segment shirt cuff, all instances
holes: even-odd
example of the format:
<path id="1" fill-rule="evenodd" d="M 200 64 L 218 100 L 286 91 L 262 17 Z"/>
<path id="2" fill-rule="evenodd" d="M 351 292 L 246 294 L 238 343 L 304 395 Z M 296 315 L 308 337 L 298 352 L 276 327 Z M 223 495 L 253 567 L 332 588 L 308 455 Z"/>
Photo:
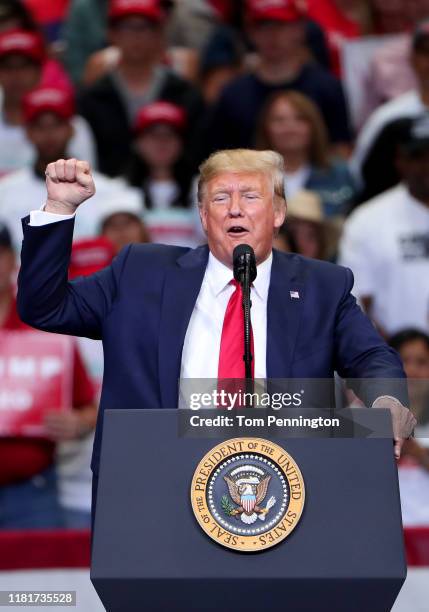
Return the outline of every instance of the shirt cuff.
<path id="1" fill-rule="evenodd" d="M 75 213 L 71 214 L 60 214 L 48 212 L 41 209 L 37 210 L 32 210 L 30 213 L 30 219 L 29 226 L 41 226 L 64 220 L 73 218 L 75 215 Z"/>

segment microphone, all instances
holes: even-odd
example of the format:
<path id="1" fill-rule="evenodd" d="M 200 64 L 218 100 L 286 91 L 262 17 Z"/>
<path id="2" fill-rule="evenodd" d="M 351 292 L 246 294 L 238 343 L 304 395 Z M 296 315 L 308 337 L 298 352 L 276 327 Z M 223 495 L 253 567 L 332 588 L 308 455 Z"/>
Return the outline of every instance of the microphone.
<path id="1" fill-rule="evenodd" d="M 253 384 L 251 363 L 253 359 L 251 352 L 251 326 L 250 309 L 252 305 L 250 298 L 250 286 L 257 276 L 256 261 L 254 251 L 250 245 L 245 244 L 241 244 L 234 248 L 233 255 L 233 263 L 234 279 L 241 284 L 243 296 L 242 301 L 242 305 L 244 313 L 244 351 L 243 358 L 245 366 L 246 392 L 253 393 Z"/>
<path id="2" fill-rule="evenodd" d="M 234 279 L 238 281 L 242 286 L 244 283 L 244 278 L 248 272 L 249 286 L 254 281 L 257 275 L 255 254 L 253 248 L 247 244 L 240 244 L 234 248 L 233 255 L 233 263 Z"/>

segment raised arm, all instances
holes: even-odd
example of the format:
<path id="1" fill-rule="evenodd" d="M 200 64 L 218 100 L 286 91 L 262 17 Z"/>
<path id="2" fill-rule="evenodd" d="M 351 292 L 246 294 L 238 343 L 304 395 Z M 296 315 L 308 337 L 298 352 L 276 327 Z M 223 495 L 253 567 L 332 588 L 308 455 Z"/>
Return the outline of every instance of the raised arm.
<path id="1" fill-rule="evenodd" d="M 88 162 L 73 160 L 62 160 L 49 164 L 46 171 L 47 199 L 44 210 L 59 216 L 57 222 L 34 226 L 29 223 L 30 217 L 23 218 L 24 237 L 21 255 L 21 267 L 18 279 L 18 311 L 22 320 L 33 327 L 47 331 L 94 338 L 101 338 L 103 321 L 110 311 L 116 296 L 120 280 L 121 273 L 129 251 L 129 247 L 123 250 L 109 267 L 91 276 L 68 282 L 68 270 L 73 236 L 74 218 L 62 217 L 75 213 L 79 205 L 95 193 L 94 183 Z"/>

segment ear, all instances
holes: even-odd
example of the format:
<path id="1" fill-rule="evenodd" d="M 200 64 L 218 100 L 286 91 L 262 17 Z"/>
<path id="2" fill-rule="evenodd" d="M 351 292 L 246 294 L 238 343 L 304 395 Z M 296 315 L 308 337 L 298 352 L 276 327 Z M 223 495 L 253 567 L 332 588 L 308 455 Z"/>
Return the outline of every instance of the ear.
<path id="1" fill-rule="evenodd" d="M 201 222 L 204 231 L 207 235 L 207 211 L 206 207 L 203 202 L 198 208 Z"/>
<path id="2" fill-rule="evenodd" d="M 276 230 L 280 228 L 283 224 L 286 217 L 287 208 L 286 203 L 287 202 L 276 202 L 278 203 L 274 203 L 274 229 Z"/>

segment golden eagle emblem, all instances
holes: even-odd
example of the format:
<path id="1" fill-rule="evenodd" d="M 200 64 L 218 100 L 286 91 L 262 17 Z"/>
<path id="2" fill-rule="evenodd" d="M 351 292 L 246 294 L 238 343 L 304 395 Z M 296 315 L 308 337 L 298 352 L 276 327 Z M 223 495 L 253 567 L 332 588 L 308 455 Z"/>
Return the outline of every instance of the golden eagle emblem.
<path id="1" fill-rule="evenodd" d="M 264 521 L 268 512 L 276 504 L 276 498 L 272 495 L 264 508 L 261 505 L 267 494 L 271 476 L 266 474 L 263 470 L 253 465 L 245 465 L 232 470 L 229 474 L 224 477 L 230 497 L 237 506 L 234 508 L 225 495 L 222 502 L 223 511 L 229 516 L 234 516 L 238 517 L 246 524 L 253 524 L 258 518 Z"/>

